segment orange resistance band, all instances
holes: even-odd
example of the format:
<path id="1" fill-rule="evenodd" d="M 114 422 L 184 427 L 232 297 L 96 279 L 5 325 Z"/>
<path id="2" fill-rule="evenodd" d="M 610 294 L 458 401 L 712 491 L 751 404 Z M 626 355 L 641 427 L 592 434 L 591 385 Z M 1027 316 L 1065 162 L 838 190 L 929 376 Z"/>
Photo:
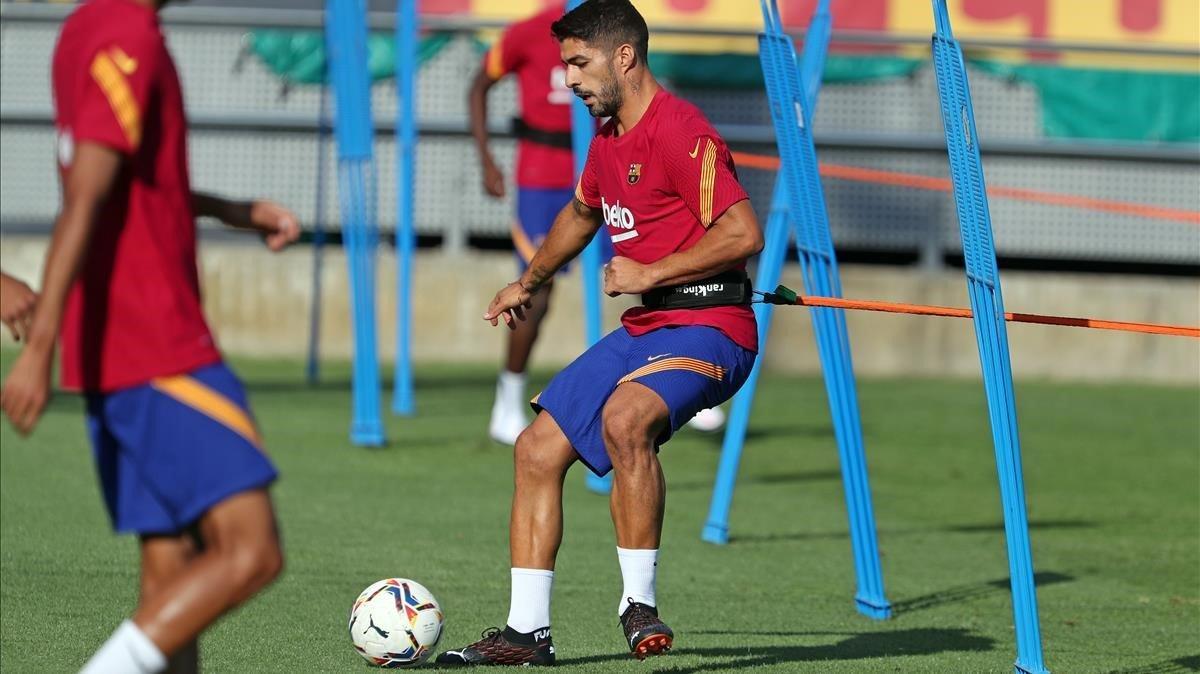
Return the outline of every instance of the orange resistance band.
<path id="1" fill-rule="evenodd" d="M 1128 215 L 1200 225 L 1200 212 L 1175 209 L 1125 202 L 1010 187 L 995 186 L 988 188 L 988 194 L 994 197 Z M 822 176 L 845 180 L 906 187 L 934 191 L 951 192 L 953 183 L 948 179 L 907 173 L 833 164 L 821 163 L 818 168 Z M 737 152 L 732 152 L 733 159 L 738 165 L 763 170 L 779 170 L 780 158 Z"/>
<path id="2" fill-rule="evenodd" d="M 1007 312 L 1005 320 L 1012 322 L 1067 326 L 1200 338 L 1200 327 L 1193 327 L 1111 321 L 1086 318 L 1077 318 Z M 794 305 L 909 314 L 965 318 L 970 318 L 974 315 L 970 309 L 864 300 L 851 300 L 830 297 L 798 295 Z"/>

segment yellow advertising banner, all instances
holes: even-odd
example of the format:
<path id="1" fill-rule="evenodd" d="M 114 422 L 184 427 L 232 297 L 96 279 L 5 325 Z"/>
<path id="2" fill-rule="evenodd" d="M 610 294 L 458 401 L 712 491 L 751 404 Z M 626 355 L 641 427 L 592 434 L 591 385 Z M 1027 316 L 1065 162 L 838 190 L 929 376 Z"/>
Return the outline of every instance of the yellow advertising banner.
<path id="1" fill-rule="evenodd" d="M 947 0 L 956 35 L 962 39 L 1023 40 L 1032 39 L 1063 43 L 1081 43 L 1115 46 L 1200 50 L 1200 0 Z M 757 31 L 761 28 L 761 14 L 757 0 L 633 0 L 651 26 L 668 26 Z M 932 33 L 932 10 L 930 0 L 832 0 L 834 30 L 873 31 L 892 35 L 921 36 Z M 431 14 L 468 14 L 486 19 L 512 20 L 527 16 L 545 7 L 565 4 L 560 0 L 422 0 L 422 11 Z M 1179 70 L 1200 69 L 1196 58 L 1137 59 L 1070 52 L 1036 54 L 1037 60 L 1072 65 L 1101 65 Z M 754 40 L 687 36 L 653 35 L 652 49 L 675 52 L 754 52 Z M 779 0 L 785 23 L 790 29 L 803 30 L 811 16 L 816 0 Z M 1021 59 L 1029 55 L 1009 53 L 991 56 Z"/>

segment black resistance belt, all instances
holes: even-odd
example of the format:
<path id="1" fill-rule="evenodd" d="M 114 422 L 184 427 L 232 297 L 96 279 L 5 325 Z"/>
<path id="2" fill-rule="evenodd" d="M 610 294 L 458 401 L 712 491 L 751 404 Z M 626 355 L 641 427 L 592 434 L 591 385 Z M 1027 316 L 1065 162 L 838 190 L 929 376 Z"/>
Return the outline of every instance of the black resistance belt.
<path id="1" fill-rule="evenodd" d="M 572 149 L 572 137 L 571 132 L 551 131 L 529 126 L 522 118 L 514 117 L 512 121 L 512 132 L 516 138 L 542 145 L 557 148 Z"/>
<path id="2" fill-rule="evenodd" d="M 732 270 L 703 279 L 673 286 L 654 289 L 642 295 L 642 302 L 645 307 L 653 309 L 675 309 L 750 304 L 753 296 L 752 284 L 744 270 Z"/>

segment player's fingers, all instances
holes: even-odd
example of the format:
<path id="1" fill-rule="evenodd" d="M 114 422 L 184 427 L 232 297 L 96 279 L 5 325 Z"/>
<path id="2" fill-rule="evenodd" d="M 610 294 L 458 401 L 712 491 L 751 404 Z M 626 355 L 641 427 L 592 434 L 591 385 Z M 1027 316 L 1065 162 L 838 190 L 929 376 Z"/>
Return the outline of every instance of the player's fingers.
<path id="1" fill-rule="evenodd" d="M 526 321 L 526 315 L 522 306 L 517 306 L 512 309 L 512 312 L 515 318 L 521 321 Z"/>

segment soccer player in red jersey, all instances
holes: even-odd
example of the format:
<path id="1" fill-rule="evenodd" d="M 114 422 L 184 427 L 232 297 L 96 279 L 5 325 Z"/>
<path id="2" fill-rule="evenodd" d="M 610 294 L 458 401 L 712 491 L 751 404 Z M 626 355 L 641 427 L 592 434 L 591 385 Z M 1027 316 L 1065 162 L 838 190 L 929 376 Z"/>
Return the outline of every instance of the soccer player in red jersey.
<path id="1" fill-rule="evenodd" d="M 490 151 L 487 123 L 487 93 L 499 81 L 509 74 L 516 76 L 520 113 L 512 122 L 517 139 L 516 176 L 516 218 L 510 229 L 519 268 L 522 273 L 546 236 L 557 213 L 572 200 L 574 192 L 570 105 L 573 93 L 564 84 L 564 71 L 557 44 L 550 32 L 551 24 L 565 13 L 565 3 L 558 2 L 530 18 L 511 24 L 486 54 L 469 92 L 470 123 L 480 162 L 484 191 L 495 199 L 506 196 L 505 177 Z M 544 290 L 532 300 L 525 320 L 509 334 L 504 370 L 499 374 L 488 433 L 495 441 L 511 445 L 528 423 L 525 384 L 527 363 L 549 305 L 552 284 L 548 280 Z"/>
<path id="2" fill-rule="evenodd" d="M 590 0 L 552 24 L 566 68 L 566 82 L 597 117 L 612 117 L 593 141 L 573 203 L 561 211 L 545 241 L 520 279 L 500 290 L 484 314 L 485 321 L 514 325 L 546 282 L 601 229 L 614 242 L 616 255 L 605 268 L 604 290 L 610 295 L 640 294 L 643 305 L 626 311 L 621 325 L 559 373 L 535 401 L 536 420 L 520 435 L 515 447 L 515 490 L 510 518 L 511 602 L 506 628 L 486 631 L 482 640 L 438 656 L 443 664 L 554 664 L 549 611 L 556 553 L 562 537 L 562 486 L 566 471 L 577 459 L 598 475 L 614 470 L 611 508 L 624 587 L 617 610 L 628 648 L 639 658 L 671 649 L 675 636 L 658 615 L 655 583 L 666 487 L 656 452 L 698 410 L 717 405 L 732 396 L 747 378 L 758 347 L 745 263 L 762 248 L 762 234 L 724 143 L 698 109 L 663 90 L 647 67 L 648 29 L 630 0 Z"/>
<path id="3" fill-rule="evenodd" d="M 298 237 L 298 221 L 287 209 L 267 201 L 237 203 L 191 191 L 187 166 L 186 120 L 180 83 L 156 16 L 164 0 L 89 0 L 65 20 L 54 53 L 52 70 L 62 201 L 47 255 L 41 291 L 23 349 L 4 383 L 0 406 L 20 433 L 32 432 L 47 402 L 56 339 L 60 339 L 62 386 L 85 394 L 87 421 L 105 501 L 115 530 L 139 535 L 141 559 L 140 600 L 131 619 L 124 622 L 83 668 L 86 674 L 197 670 L 196 638 L 208 625 L 270 583 L 282 569 L 282 554 L 268 488 L 278 474 L 265 453 L 240 382 L 222 361 L 201 311 L 194 217 L 209 216 L 262 235 L 270 249 L 279 250 Z"/>

